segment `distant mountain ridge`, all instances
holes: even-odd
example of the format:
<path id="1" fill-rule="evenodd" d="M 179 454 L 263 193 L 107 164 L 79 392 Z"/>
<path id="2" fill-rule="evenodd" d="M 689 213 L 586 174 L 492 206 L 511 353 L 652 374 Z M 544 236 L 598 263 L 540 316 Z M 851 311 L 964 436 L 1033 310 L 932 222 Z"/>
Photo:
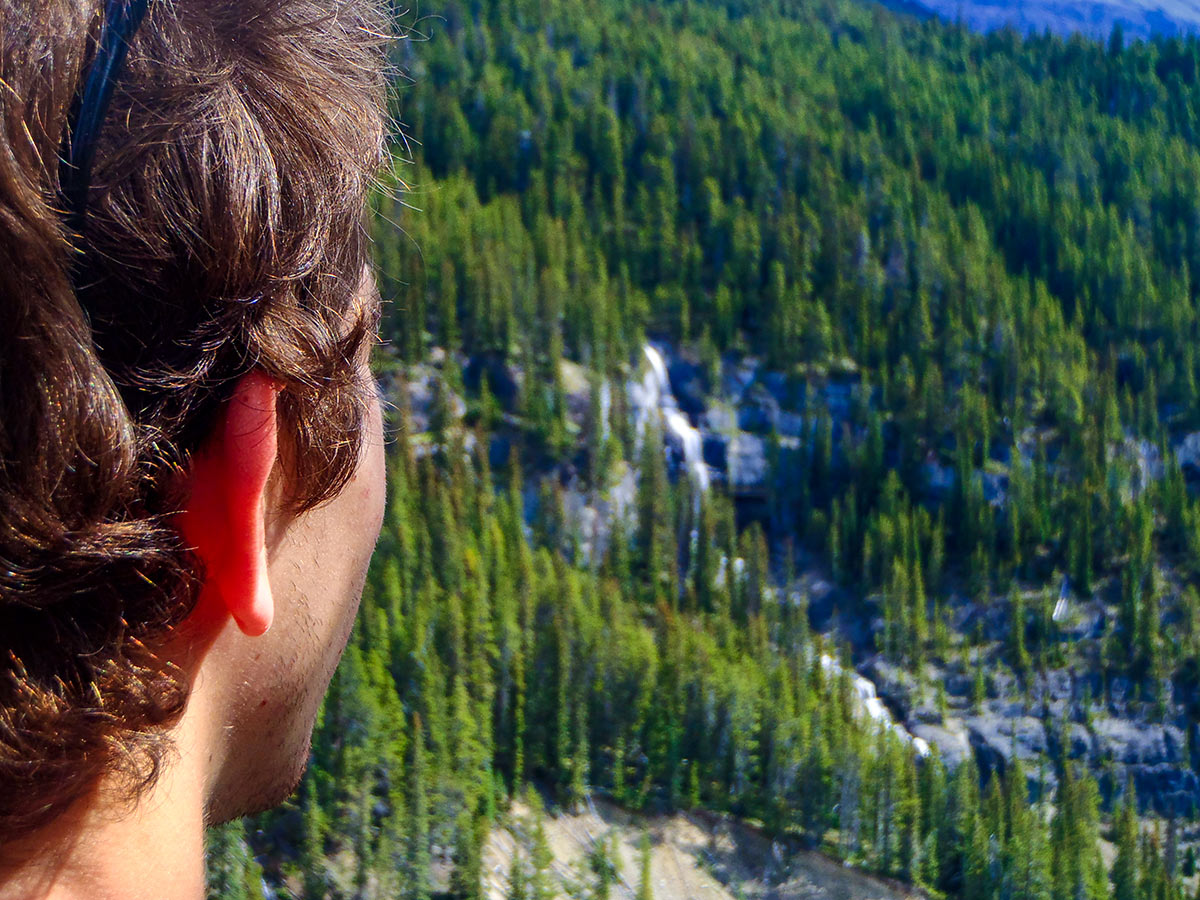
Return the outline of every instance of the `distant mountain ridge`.
<path id="1" fill-rule="evenodd" d="M 1200 0 L 1088 0 L 1081 2 L 1066 0 L 933 0 L 890 0 L 884 4 L 905 12 L 927 13 L 951 21 L 961 20 L 974 30 L 989 31 L 1011 24 L 1019 33 L 1050 31 L 1064 36 L 1078 31 L 1086 36 L 1101 39 L 1108 38 L 1115 24 L 1120 23 L 1128 38 L 1148 38 L 1155 35 L 1187 34 L 1200 32 Z"/>

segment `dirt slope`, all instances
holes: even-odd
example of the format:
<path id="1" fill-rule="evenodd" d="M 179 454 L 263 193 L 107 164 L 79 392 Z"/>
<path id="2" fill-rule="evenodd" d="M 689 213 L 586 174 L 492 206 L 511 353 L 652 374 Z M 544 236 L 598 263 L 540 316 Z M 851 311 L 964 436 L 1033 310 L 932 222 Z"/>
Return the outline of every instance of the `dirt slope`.
<path id="1" fill-rule="evenodd" d="M 923 895 L 845 867 L 819 854 L 804 852 L 786 855 L 753 829 L 706 817 L 680 814 L 669 816 L 636 816 L 599 801 L 578 815 L 547 815 L 544 826 L 555 861 L 553 871 L 563 896 L 571 897 L 571 886 L 590 881 L 585 857 L 606 836 L 612 843 L 618 863 L 618 876 L 610 900 L 635 900 L 640 878 L 639 846 L 643 833 L 649 833 L 652 847 L 651 874 L 654 900 L 900 900 L 915 900 Z M 528 807 L 515 805 L 508 825 L 492 832 L 484 854 L 485 882 L 490 900 L 505 899 L 513 853 L 526 846 L 534 818 Z"/>

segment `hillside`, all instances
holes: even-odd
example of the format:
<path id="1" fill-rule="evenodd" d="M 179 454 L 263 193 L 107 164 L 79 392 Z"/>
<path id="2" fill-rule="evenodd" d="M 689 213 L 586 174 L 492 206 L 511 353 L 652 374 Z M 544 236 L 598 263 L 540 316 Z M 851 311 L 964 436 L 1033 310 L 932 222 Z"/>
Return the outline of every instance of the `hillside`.
<path id="1" fill-rule="evenodd" d="M 533 783 L 568 810 L 604 796 L 636 816 L 717 815 L 879 876 L 962 898 L 1177 898 L 1194 865 L 1200 681 L 1200 388 L 1196 346 L 1200 331 L 1200 44 L 1170 41 L 1119 48 L 1050 36 L 978 35 L 851 2 L 444 2 L 414 23 L 423 33 L 396 50 L 413 83 L 396 100 L 412 139 L 377 197 L 373 233 L 388 310 L 376 371 L 393 411 L 389 510 L 358 623 L 315 734 L 310 772 L 293 807 L 252 822 L 251 841 L 271 886 L 308 897 L 482 897 L 485 852 L 508 803 Z M 574 895 L 598 898 L 601 884 L 587 880 Z"/>
<path id="2" fill-rule="evenodd" d="M 996 0 L 981 2 L 953 0 L 914 0 L 901 4 L 888 4 L 907 11 L 931 13 L 949 22 L 962 22 L 974 30 L 987 31 L 1011 25 L 1019 34 L 1040 33 L 1046 30 L 1065 37 L 1075 33 L 1094 39 L 1107 40 L 1118 22 L 1129 39 L 1191 34 L 1200 29 L 1200 4 L 1192 0 L 1086 0 L 1080 3 L 1069 0 Z"/>

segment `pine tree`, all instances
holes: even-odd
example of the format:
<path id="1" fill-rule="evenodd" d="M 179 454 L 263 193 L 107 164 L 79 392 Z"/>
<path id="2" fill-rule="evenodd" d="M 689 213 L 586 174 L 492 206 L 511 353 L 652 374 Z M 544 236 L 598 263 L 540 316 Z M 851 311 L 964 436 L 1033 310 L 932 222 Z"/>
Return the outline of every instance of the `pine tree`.
<path id="1" fill-rule="evenodd" d="M 574 705 L 573 724 L 574 741 L 568 765 L 569 775 L 566 798 L 568 807 L 576 809 L 587 799 L 589 792 L 589 774 L 590 766 L 587 736 L 587 708 L 585 700 L 577 700 Z"/>
<path id="2" fill-rule="evenodd" d="M 1099 829 L 1098 792 L 1094 781 L 1086 774 L 1081 777 L 1072 763 L 1066 763 L 1059 787 L 1056 812 L 1051 824 L 1051 858 L 1054 896 L 1068 896 L 1088 900 L 1100 900 L 1108 895 L 1107 879 L 1099 846 Z"/>
<path id="3" fill-rule="evenodd" d="M 464 900 L 483 900 L 482 869 L 482 850 L 487 837 L 489 823 L 484 811 L 480 810 L 470 814 L 465 812 L 460 815 L 456 831 L 454 857 L 454 867 L 451 874 L 451 889 L 455 896 Z"/>
<path id="4" fill-rule="evenodd" d="M 529 900 L 528 885 L 528 877 L 525 863 L 520 854 L 514 850 L 509 870 L 507 891 L 504 900 Z"/>
<path id="5" fill-rule="evenodd" d="M 547 839 L 544 826 L 544 816 L 540 808 L 540 801 L 537 801 L 530 856 L 529 900 L 553 900 L 557 895 L 553 885 L 551 868 L 554 858 Z"/>
<path id="6" fill-rule="evenodd" d="M 646 591 L 646 599 L 651 602 L 665 597 L 665 581 L 670 554 L 671 531 L 669 520 L 668 500 L 670 494 L 660 434 L 655 426 L 648 425 L 642 438 L 638 469 L 639 475 L 636 506 L 637 514 L 637 527 L 635 543 L 637 550 L 636 567 Z"/>
<path id="7" fill-rule="evenodd" d="M 592 900 L 609 900 L 612 888 L 619 875 L 617 865 L 612 846 L 612 838 L 611 834 L 606 834 L 595 841 L 594 845 L 588 855 L 588 865 L 595 878 L 591 893 Z"/>
<path id="8" fill-rule="evenodd" d="M 1025 675 L 1029 670 L 1031 662 L 1026 644 L 1026 621 L 1024 600 L 1019 589 L 1014 586 L 1009 595 L 1010 611 L 1009 635 L 1010 653 L 1014 668 L 1018 673 Z"/>
<path id="9" fill-rule="evenodd" d="M 303 823 L 302 843 L 300 857 L 304 893 L 305 897 L 322 897 L 326 894 L 325 881 L 325 850 L 324 845 L 326 826 L 317 791 L 317 772 L 311 770 L 304 780 Z"/>
<path id="10" fill-rule="evenodd" d="M 653 900 L 652 873 L 652 847 L 649 832 L 644 832 L 639 844 L 639 861 L 640 874 L 638 890 L 635 900 Z"/>
<path id="11" fill-rule="evenodd" d="M 902 769 L 897 785 L 896 828 L 898 838 L 896 874 L 905 881 L 913 882 L 919 877 L 922 866 L 921 854 L 922 846 L 920 830 L 920 795 L 918 789 L 914 754 L 904 751 Z"/>
<path id="12" fill-rule="evenodd" d="M 1117 852 L 1110 874 L 1112 885 L 1112 900 L 1140 900 L 1139 876 L 1138 867 L 1140 853 L 1136 803 L 1133 785 L 1129 783 L 1126 789 L 1126 795 L 1116 822 L 1116 836 L 1115 840 Z"/>
<path id="13" fill-rule="evenodd" d="M 694 810 L 700 808 L 701 802 L 700 777 L 700 762 L 696 759 L 691 759 L 688 764 L 687 809 Z"/>
<path id="14" fill-rule="evenodd" d="M 414 713 L 410 728 L 411 735 L 408 786 L 408 817 L 405 831 L 407 846 L 402 873 L 401 884 L 405 900 L 430 900 L 430 872 L 431 860 L 430 849 L 425 737 L 421 715 Z"/>
<path id="15" fill-rule="evenodd" d="M 210 900 L 263 900 L 262 870 L 250 850 L 245 839 L 246 832 L 243 820 L 235 820 L 226 824 L 210 829 L 206 835 L 206 845 L 207 895 Z"/>

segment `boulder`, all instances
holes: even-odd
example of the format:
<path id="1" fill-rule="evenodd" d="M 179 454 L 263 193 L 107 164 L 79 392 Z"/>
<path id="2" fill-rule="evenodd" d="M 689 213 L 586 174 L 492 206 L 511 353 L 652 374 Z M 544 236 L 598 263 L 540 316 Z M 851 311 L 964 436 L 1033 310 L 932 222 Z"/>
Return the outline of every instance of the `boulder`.
<path id="1" fill-rule="evenodd" d="M 1141 808 L 1162 816 L 1192 816 L 1200 807 L 1200 779 L 1188 763 L 1184 734 L 1177 726 L 1115 717 L 1103 717 L 1092 720 L 1089 736 L 1088 758 L 1093 772 L 1101 775 L 1100 784 L 1106 802 L 1121 795 L 1127 781 L 1133 781 Z"/>
<path id="2" fill-rule="evenodd" d="M 1059 633 L 1065 640 L 1074 641 L 1098 638 L 1103 634 L 1106 620 L 1106 611 L 1102 600 L 1097 599 L 1075 604 L 1068 604 L 1066 616 L 1058 624 Z"/>
<path id="3" fill-rule="evenodd" d="M 731 434 L 736 428 L 737 422 L 736 415 L 732 409 L 722 404 L 714 404 L 706 410 L 700 418 L 700 426 L 703 431 L 711 432 L 717 435 L 723 436 Z"/>
<path id="4" fill-rule="evenodd" d="M 673 353 L 667 358 L 667 368 L 669 383 L 680 409 L 694 417 L 700 416 L 704 411 L 710 399 L 710 391 L 700 365 Z"/>
<path id="5" fill-rule="evenodd" d="M 728 466 L 730 487 L 734 492 L 755 493 L 767 490 L 767 483 L 769 472 L 765 439 L 756 435 L 739 433 L 730 441 L 728 449 Z"/>
<path id="6" fill-rule="evenodd" d="M 996 642 L 1003 641 L 1008 638 L 1011 622 L 1009 611 L 1006 606 L 998 604 L 984 606 L 974 603 L 968 603 L 951 611 L 953 627 L 957 632 L 964 634 L 974 634 L 980 631 L 985 640 Z"/>
<path id="7" fill-rule="evenodd" d="M 745 431 L 758 434 L 767 434 L 776 428 L 780 414 L 780 405 L 776 398 L 761 384 L 754 384 L 744 394 L 737 408 L 738 427 Z"/>
<path id="8" fill-rule="evenodd" d="M 1190 478 L 1200 476 L 1200 432 L 1192 432 L 1184 437 L 1180 443 L 1175 446 L 1175 454 L 1180 466 Z"/>
<path id="9" fill-rule="evenodd" d="M 722 395 L 736 403 L 740 401 L 745 392 L 755 380 L 761 363 L 752 357 L 744 357 L 723 367 L 722 380 Z"/>
<path id="10" fill-rule="evenodd" d="M 1165 467 L 1159 447 L 1150 441 L 1144 440 L 1139 441 L 1130 439 L 1126 441 L 1126 453 L 1132 460 L 1134 468 L 1133 481 L 1131 485 L 1133 496 L 1138 496 L 1143 492 L 1153 483 L 1162 479 Z"/>
<path id="11" fill-rule="evenodd" d="M 702 431 L 702 455 L 705 463 L 712 469 L 719 473 L 727 472 L 730 440 L 726 435 L 709 431 Z"/>
<path id="12" fill-rule="evenodd" d="M 410 367 L 404 384 L 407 389 L 410 415 L 410 429 L 413 434 L 421 434 L 429 431 L 435 388 L 435 379 L 438 377 L 430 366 L 424 365 Z"/>
<path id="13" fill-rule="evenodd" d="M 981 471 L 976 473 L 981 481 L 984 500 L 994 507 L 1003 507 L 1007 501 L 1008 477 L 998 473 Z"/>
<path id="14" fill-rule="evenodd" d="M 961 720 L 948 718 L 941 724 L 918 723 L 909 728 L 914 737 L 920 738 L 937 751 L 943 763 L 949 771 L 955 770 L 972 753 L 968 733 Z"/>
<path id="15" fill-rule="evenodd" d="M 1139 800 L 1139 806 L 1144 810 L 1149 809 L 1161 816 L 1189 818 L 1193 817 L 1200 806 L 1200 779 L 1192 769 L 1163 763 L 1163 764 L 1130 767 L 1129 771 Z"/>
<path id="16" fill-rule="evenodd" d="M 943 676 L 943 685 L 948 696 L 961 698 L 969 695 L 973 688 L 973 677 L 972 673 L 955 670 L 945 672 Z"/>
<path id="17" fill-rule="evenodd" d="M 982 772 L 1005 771 L 1015 756 L 1025 766 L 1027 775 L 1038 768 L 1038 760 L 1048 749 L 1046 733 L 1041 720 L 1029 715 L 1005 716 L 988 710 L 980 714 L 967 717 L 964 721 L 971 745 L 975 752 Z"/>
<path id="18" fill-rule="evenodd" d="M 780 405 L 787 406 L 794 405 L 794 401 L 791 382 L 784 373 L 774 370 L 766 372 L 759 381 L 772 395 Z"/>
<path id="19" fill-rule="evenodd" d="M 1050 670 L 1036 678 L 1031 686 L 1030 693 L 1032 698 L 1036 703 L 1044 705 L 1056 702 L 1064 702 L 1069 703 L 1075 699 L 1074 679 L 1071 672 L 1067 669 Z"/>
<path id="20" fill-rule="evenodd" d="M 1097 765 L 1109 760 L 1129 766 L 1156 766 L 1162 764 L 1179 765 L 1184 762 L 1185 752 L 1183 731 L 1172 725 L 1158 725 L 1115 717 L 1095 718 L 1091 724 L 1092 744 L 1092 758 Z"/>
<path id="21" fill-rule="evenodd" d="M 808 615 L 810 626 L 817 631 L 825 631 L 829 626 L 835 612 L 839 591 L 834 585 L 819 577 L 815 577 L 808 586 Z"/>
<path id="22" fill-rule="evenodd" d="M 945 499 L 949 496 L 955 485 L 955 474 L 952 468 L 942 465 L 935 460 L 930 459 L 922 467 L 922 476 L 926 494 L 935 499 Z"/>
<path id="23" fill-rule="evenodd" d="M 473 356 L 464 367 L 463 374 L 464 383 L 471 393 L 478 393 L 481 381 L 486 378 L 488 388 L 504 410 L 510 412 L 514 411 L 520 391 L 520 377 L 516 369 L 510 365 L 497 353 L 484 353 Z"/>
<path id="24" fill-rule="evenodd" d="M 1092 739 L 1087 727 L 1079 723 L 1070 722 L 1056 743 L 1060 745 L 1058 750 L 1064 750 L 1069 759 L 1081 759 L 1086 757 L 1091 749 Z"/>
<path id="25" fill-rule="evenodd" d="M 784 437 L 797 438 L 803 438 L 807 436 L 806 423 L 804 418 L 799 414 L 791 411 L 781 410 L 778 416 L 776 427 L 779 434 Z"/>
<path id="26" fill-rule="evenodd" d="M 857 379 L 853 381 L 843 380 L 834 380 L 827 383 L 820 389 L 816 401 L 825 407 L 834 421 L 840 421 L 848 419 L 853 396 L 853 389 Z"/>

